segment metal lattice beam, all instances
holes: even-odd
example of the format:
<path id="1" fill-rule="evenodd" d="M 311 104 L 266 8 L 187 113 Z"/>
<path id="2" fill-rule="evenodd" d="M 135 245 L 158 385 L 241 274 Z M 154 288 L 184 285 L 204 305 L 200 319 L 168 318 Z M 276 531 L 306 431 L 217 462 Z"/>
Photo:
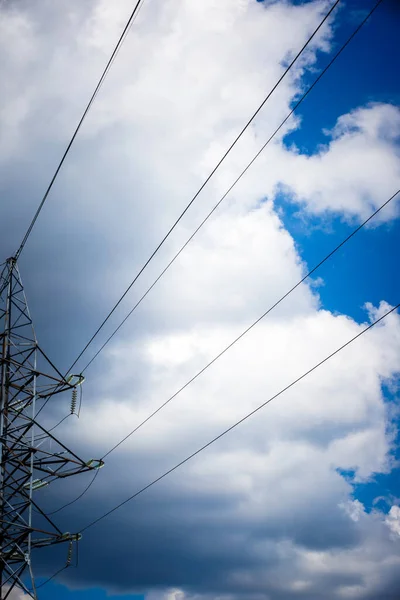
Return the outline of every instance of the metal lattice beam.
<path id="1" fill-rule="evenodd" d="M 80 538 L 79 534 L 63 533 L 40 508 L 36 500 L 41 488 L 57 480 L 98 468 L 104 463 L 96 460 L 85 462 L 42 426 L 38 420 L 39 413 L 52 396 L 68 390 L 73 390 L 79 381 L 74 377 L 65 379 L 38 346 L 18 267 L 14 258 L 10 258 L 6 262 L 0 277 L 0 520 L 0 600 L 6 600 L 16 586 L 33 598 L 37 598 L 31 562 L 32 549 L 66 542 L 70 544 L 69 557 L 72 544 Z"/>

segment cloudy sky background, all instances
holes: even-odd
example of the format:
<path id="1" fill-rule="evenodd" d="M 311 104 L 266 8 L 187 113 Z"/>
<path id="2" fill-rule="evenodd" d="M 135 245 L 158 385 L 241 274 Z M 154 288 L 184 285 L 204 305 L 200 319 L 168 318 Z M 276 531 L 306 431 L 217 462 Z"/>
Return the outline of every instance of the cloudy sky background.
<path id="1" fill-rule="evenodd" d="M 42 590 L 41 597 L 80 600 L 144 596 L 149 600 L 274 599 L 397 598 L 400 592 L 400 524 L 397 449 L 400 318 L 396 313 L 250 420 L 142 496 L 86 532 L 80 546 L 79 569 L 70 569 Z M 56 183 L 19 263 L 40 343 L 62 370 L 67 368 L 217 162 L 331 6 L 331 2 L 257 2 L 253 0 L 146 0 Z M 58 428 L 58 434 L 87 458 L 103 454 L 181 386 L 282 295 L 349 232 L 400 187 L 400 131 L 399 88 L 393 67 L 400 56 L 394 37 L 398 8 L 387 0 L 302 106 L 88 371 L 81 419 L 71 418 Z M 76 531 L 162 473 L 314 365 L 398 301 L 399 201 L 393 201 L 374 222 L 255 328 L 244 339 L 113 454 L 84 499 L 54 517 L 63 530 Z M 0 8 L 0 66 L 3 84 L 0 105 L 1 256 L 14 253 L 132 8 L 132 2 L 28 2 L 8 0 Z M 78 366 L 79 371 L 116 326 L 283 119 L 295 101 L 374 3 L 348 1 L 340 6 L 281 85 L 127 297 Z M 74 498 L 90 480 L 83 477 L 39 492 L 49 511 Z M 37 574 L 47 577 L 63 564 L 66 549 L 36 555 Z M 69 411 L 69 397 L 57 399 L 43 418 L 49 427 Z"/>

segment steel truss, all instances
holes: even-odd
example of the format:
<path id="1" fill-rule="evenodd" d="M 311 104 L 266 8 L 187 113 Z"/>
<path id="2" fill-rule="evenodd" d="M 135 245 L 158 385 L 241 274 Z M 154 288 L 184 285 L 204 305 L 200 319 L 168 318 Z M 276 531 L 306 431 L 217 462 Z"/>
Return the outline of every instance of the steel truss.
<path id="1" fill-rule="evenodd" d="M 80 534 L 63 533 L 38 505 L 36 498 L 42 488 L 57 480 L 99 468 L 103 463 L 97 460 L 84 461 L 62 443 L 39 423 L 38 416 L 49 400 L 56 394 L 74 390 L 81 380 L 78 376 L 64 377 L 38 346 L 18 267 L 14 258 L 9 258 L 0 275 L 0 455 L 1 459 L 0 476 L 0 600 L 6 600 L 14 588 L 19 588 L 32 598 L 37 598 L 31 560 L 31 554 L 33 549 L 63 543 L 69 544 L 67 561 L 71 559 L 72 545 L 80 539 Z"/>

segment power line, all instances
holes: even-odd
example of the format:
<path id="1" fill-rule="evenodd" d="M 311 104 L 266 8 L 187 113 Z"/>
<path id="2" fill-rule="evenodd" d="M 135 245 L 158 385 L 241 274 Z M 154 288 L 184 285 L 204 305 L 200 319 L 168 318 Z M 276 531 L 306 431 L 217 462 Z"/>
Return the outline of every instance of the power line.
<path id="1" fill-rule="evenodd" d="M 160 242 L 116 303 L 87 343 L 83 349 L 69 368 L 68 371 L 72 369 L 91 344 L 101 330 L 120 304 L 140 276 L 160 249 L 207 184 L 256 117 L 298 59 L 316 35 L 325 22 L 332 13 L 341 0 L 336 0 L 315 30 L 289 65 L 265 98 L 245 125 L 195 194 Z"/>
<path id="2" fill-rule="evenodd" d="M 58 570 L 50 577 L 40 584 L 35 586 L 36 588 L 36 590 L 42 587 L 43 587 L 49 583 L 58 575 L 63 571 L 69 567 L 69 565 L 64 565 L 63 567 Z"/>
<path id="3" fill-rule="evenodd" d="M 180 462 L 157 478 L 123 501 L 84 527 L 81 531 L 82 533 L 117 510 L 132 500 L 157 483 L 199 454 L 204 450 L 220 439 L 259 411 L 305 378 L 364 334 L 380 322 L 389 315 L 400 307 L 400 302 L 360 332 L 303 374 L 255 409 L 247 414 L 242 418 Z"/>
<path id="4" fill-rule="evenodd" d="M 82 385 L 79 386 L 80 390 L 80 398 L 79 402 L 78 411 L 76 412 L 70 412 L 59 420 L 57 423 L 47 430 L 49 432 L 53 431 L 55 429 L 67 419 L 72 416 L 74 415 L 78 418 L 80 418 L 80 413 L 82 408 L 82 404 L 83 392 Z M 37 415 L 44 409 L 47 404 L 48 400 L 48 398 L 44 403 L 41 408 L 38 412 Z"/>
<path id="5" fill-rule="evenodd" d="M 59 512 L 72 505 L 81 499 L 89 490 L 94 483 L 100 471 L 96 470 L 92 478 L 89 483 L 79 495 L 71 501 L 68 502 L 57 509 L 44 514 L 48 517 L 53 515 Z M 58 423 L 47 431 L 50 432 L 55 429 L 64 421 L 68 418 L 72 416 L 72 414 L 68 414 L 61 419 Z M 80 398 L 79 408 L 77 416 L 79 417 L 80 412 L 82 403 L 82 386 L 80 386 L 81 391 Z M 39 512 L 35 508 L 35 512 Z M 38 438 L 39 441 L 42 438 Z"/>
<path id="6" fill-rule="evenodd" d="M 340 243 L 292 287 L 282 296 L 267 310 L 209 362 L 171 396 L 145 419 L 121 440 L 110 449 L 102 458 L 103 461 L 107 456 L 121 445 L 174 399 L 193 382 L 218 360 L 238 342 L 295 290 L 354 236 L 399 194 L 400 190 L 398 190 L 375 211 L 355 229 Z"/>
<path id="7" fill-rule="evenodd" d="M 47 517 L 55 514 L 63 510 L 67 507 L 72 505 L 83 497 L 88 491 L 94 483 L 94 482 L 100 471 L 98 470 L 97 469 L 93 477 L 89 483 L 86 487 L 76 498 L 69 502 L 63 505 L 59 508 L 53 511 L 49 512 L 46 513 Z"/>
<path id="8" fill-rule="evenodd" d="M 36 590 L 43 587 L 49 583 L 63 571 L 69 568 L 71 568 L 70 559 L 70 555 L 67 559 L 67 563 L 62 567 L 55 572 L 55 573 L 40 584 L 35 586 L 35 590 Z M 77 542 L 76 547 L 76 563 L 73 567 L 73 568 L 77 568 L 79 564 L 79 542 Z"/>
<path id="9" fill-rule="evenodd" d="M 83 369 L 82 374 L 90 366 L 125 323 L 159 281 L 164 275 L 209 219 L 212 215 L 257 159 L 301 104 L 311 91 L 332 65 L 347 46 L 368 20 L 383 0 L 379 0 L 373 8 L 352 33 L 347 40 L 341 47 L 303 95 L 301 97 L 278 127 L 273 133 L 224 194 L 203 220 L 200 224 L 166 266 L 117 327 L 96 352 Z"/>
<path id="10" fill-rule="evenodd" d="M 125 26 L 105 68 L 93 93 L 73 134 L 71 139 L 67 146 L 65 151 L 51 180 L 43 197 L 15 255 L 15 259 L 19 258 L 37 220 L 41 212 L 49 194 L 76 137 L 95 99 L 124 41 L 131 26 L 135 20 L 145 0 L 138 0 Z"/>

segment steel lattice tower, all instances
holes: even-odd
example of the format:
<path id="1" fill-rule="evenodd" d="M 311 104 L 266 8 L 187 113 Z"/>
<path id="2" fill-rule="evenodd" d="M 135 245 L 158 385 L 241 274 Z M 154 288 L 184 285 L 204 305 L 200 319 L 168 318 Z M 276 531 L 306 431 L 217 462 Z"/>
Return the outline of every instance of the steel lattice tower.
<path id="1" fill-rule="evenodd" d="M 69 546 L 68 555 L 70 561 L 72 544 L 80 538 L 80 534 L 63 533 L 36 503 L 41 489 L 56 480 L 99 468 L 103 463 L 97 460 L 83 461 L 50 433 L 37 420 L 41 410 L 51 397 L 67 390 L 73 391 L 81 380 L 75 376 L 64 377 L 50 361 L 38 345 L 16 260 L 12 258 L 7 260 L 0 276 L 0 452 L 1 459 L 0 478 L 0 600 L 7 599 L 14 588 L 19 588 L 32 598 L 37 598 L 31 561 L 31 551 L 37 548 L 66 542 Z"/>

